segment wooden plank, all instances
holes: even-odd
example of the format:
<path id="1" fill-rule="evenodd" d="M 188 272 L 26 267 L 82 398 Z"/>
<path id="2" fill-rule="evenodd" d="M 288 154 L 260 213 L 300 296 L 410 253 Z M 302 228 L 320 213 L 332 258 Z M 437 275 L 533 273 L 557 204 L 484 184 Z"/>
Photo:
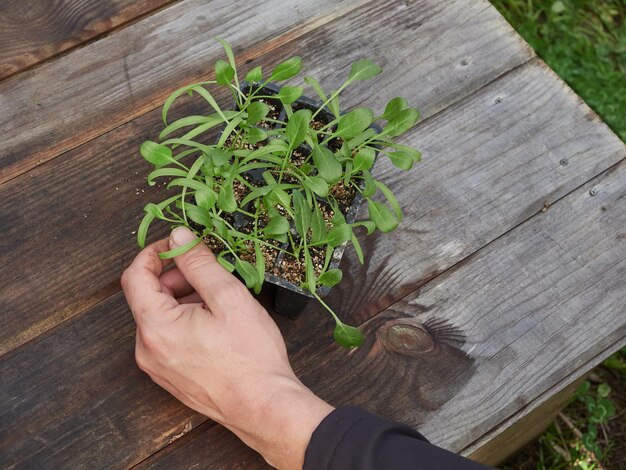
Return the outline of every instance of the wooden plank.
<path id="1" fill-rule="evenodd" d="M 186 0 L 112 35 L 0 84 L 0 130 L 5 138 L 0 154 L 0 183 L 12 178 L 160 105 L 170 92 L 182 85 L 206 79 L 212 74 L 212 62 L 223 55 L 213 36 L 223 36 L 232 43 L 241 63 L 254 59 L 284 44 L 288 45 L 264 57 L 263 66 L 268 67 L 294 54 L 306 52 L 305 61 L 332 85 L 345 76 L 352 60 L 367 55 L 392 71 L 399 65 L 403 73 L 388 74 L 373 82 L 372 89 L 380 88 L 378 95 L 384 97 L 414 89 L 422 109 L 429 115 L 445 106 L 446 100 L 434 99 L 428 92 L 433 91 L 446 97 L 458 96 L 485 84 L 484 78 L 502 73 L 532 56 L 532 52 L 495 11 L 483 12 L 490 5 L 484 0 L 468 3 L 458 0 L 442 4 L 431 0 L 378 2 L 322 0 L 318 2 L 268 0 L 239 8 L 228 1 Z M 332 21 L 360 7 L 359 13 L 351 17 L 351 23 Z M 326 24 L 330 24 L 297 44 L 292 41 Z M 499 40 L 489 43 L 486 39 L 495 37 Z M 460 33 L 470 34 L 466 38 L 458 37 Z"/>
<path id="2" fill-rule="evenodd" d="M 626 160 L 493 243 L 370 320 L 364 327 L 368 334 L 365 346 L 351 354 L 335 346 L 305 345 L 302 352 L 313 359 L 303 370 L 301 360 L 294 362 L 304 383 L 332 404 L 357 404 L 381 415 L 408 423 L 423 432 L 433 443 L 458 452 L 509 419 L 510 424 L 537 408 L 626 342 L 626 320 L 623 297 L 626 287 L 626 210 Z M 261 459 L 222 428 L 204 425 L 142 463 L 138 468 L 242 468 L 266 468 Z"/>
<path id="3" fill-rule="evenodd" d="M 575 381 L 546 401 L 516 421 L 500 433 L 485 441 L 483 445 L 470 453 L 471 459 L 493 466 L 499 466 L 540 436 L 547 429 L 557 416 L 560 411 L 569 403 L 578 387 L 584 382 L 586 375 Z"/>
<path id="4" fill-rule="evenodd" d="M 48 0 L 5 0 L 0 8 L 0 79 L 1 80 L 68 50 L 172 2 L 172 0 L 67 0 L 60 1 Z"/>
<path id="5" fill-rule="evenodd" d="M 1 186 L 0 237 L 0 284 L 0 315 L 4 324 L 0 334 L 0 354 L 14 348 L 110 295 L 118 289 L 118 275 L 137 250 L 132 233 L 136 229 L 142 206 L 149 200 L 158 200 L 159 195 L 142 183 L 148 168 L 136 152 L 141 141 L 157 135 L 160 124 L 160 111 L 154 111 Z M 371 3 L 329 25 L 262 56 L 250 63 L 249 67 L 268 64 L 298 52 L 308 64 L 321 64 L 314 70 L 324 84 L 337 85 L 353 57 L 375 56 L 388 69 L 371 88 L 358 87 L 345 98 L 346 107 L 356 106 L 363 90 L 379 90 L 372 99 L 377 109 L 382 109 L 387 100 L 397 94 L 407 96 L 412 103 L 424 103 L 426 118 L 528 59 L 527 49 L 520 48 L 508 25 L 492 10 L 484 11 L 468 20 L 451 8 L 466 9 L 461 2 L 442 8 L 440 2 L 414 3 L 414 20 L 424 26 L 404 25 L 403 7 L 395 3 Z M 416 51 L 410 54 L 389 44 L 391 52 L 386 52 L 380 40 L 374 41 L 374 36 L 383 32 L 406 43 Z M 351 59 L 335 53 L 336 45 L 353 42 Z M 444 50 L 454 65 L 466 59 L 468 66 L 442 65 L 439 58 Z M 176 111 L 198 113 L 207 108 L 177 107 Z M 371 31 L 366 36 L 361 25 L 371 22 Z M 68 234 L 66 220 L 72 220 L 75 228 Z M 429 81 L 427 75 L 430 69 L 438 79 Z M 41 221 L 33 226 L 31 218 L 35 213 Z M 62 268 L 70 255 L 72 268 Z M 38 306 L 33 309 L 32 297 L 39 298 Z M 217 97 L 225 104 L 229 99 L 223 94 Z M 147 192 L 135 195 L 136 188 Z M 47 281 L 52 277 L 58 281 L 53 284 Z M 408 70 L 399 75 L 393 70 Z M 429 39 L 437 33 L 437 42 Z"/>
<path id="6" fill-rule="evenodd" d="M 195 414 L 153 384 L 147 376 L 139 371 L 134 362 L 134 323 L 122 295 L 118 294 L 90 310 L 77 321 L 72 320 L 28 346 L 3 357 L 0 369 L 3 385 L 0 391 L 0 467 L 41 468 L 120 468 L 128 466 L 157 449 L 205 418 Z"/>

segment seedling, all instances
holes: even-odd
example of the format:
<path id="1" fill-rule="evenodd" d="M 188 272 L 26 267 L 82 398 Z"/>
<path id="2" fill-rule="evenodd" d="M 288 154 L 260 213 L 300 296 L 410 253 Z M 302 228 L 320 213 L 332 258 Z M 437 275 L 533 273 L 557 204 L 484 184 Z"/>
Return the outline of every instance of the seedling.
<path id="1" fill-rule="evenodd" d="M 322 293 L 342 280 L 342 271 L 331 264 L 335 250 L 351 243 L 361 263 L 365 258 L 354 230 L 391 232 L 403 218 L 400 205 L 390 189 L 371 175 L 376 156 L 382 154 L 401 170 L 409 170 L 421 157 L 420 152 L 393 141 L 417 123 L 420 114 L 401 97 L 390 100 L 382 114 L 376 115 L 370 108 L 360 107 L 344 114 L 340 112 L 339 96 L 350 84 L 377 76 L 382 70 L 367 58 L 353 63 L 346 81 L 334 91 L 326 93 L 314 77 L 303 78 L 321 100 L 315 106 L 302 104 L 302 86 L 275 87 L 274 83 L 290 79 L 301 73 L 301 57 L 293 57 L 279 64 L 266 76 L 258 66 L 248 72 L 243 83 L 239 80 L 233 52 L 228 43 L 220 39 L 228 59 L 215 62 L 215 80 L 193 84 L 177 90 L 164 103 L 162 115 L 165 127 L 159 135 L 160 142 L 146 141 L 140 146 L 141 155 L 156 168 L 148 176 L 148 184 L 153 186 L 158 178 L 168 178 L 167 187 L 177 193 L 158 204 L 148 203 L 137 234 L 139 246 L 144 246 L 148 229 L 154 219 L 189 227 L 199 236 L 197 241 L 160 255 L 163 259 L 178 256 L 203 240 L 210 247 L 224 268 L 239 275 L 248 287 L 258 293 L 268 275 L 284 279 L 304 289 L 329 311 L 336 323 L 333 336 L 338 343 L 347 348 L 361 346 L 364 337 L 359 329 L 345 324 L 322 299 Z M 211 114 L 187 116 L 169 123 L 168 113 L 175 100 L 185 93 L 200 96 L 211 108 Z M 209 85 L 228 88 L 235 102 L 234 110 L 222 109 L 208 89 Z M 368 205 L 368 219 L 357 221 L 347 218 L 350 208 L 362 200 Z M 206 141 L 216 129 L 222 129 L 215 143 Z M 386 204 L 373 199 L 379 191 L 385 197 Z M 385 122 L 383 127 L 377 127 L 375 122 Z"/>

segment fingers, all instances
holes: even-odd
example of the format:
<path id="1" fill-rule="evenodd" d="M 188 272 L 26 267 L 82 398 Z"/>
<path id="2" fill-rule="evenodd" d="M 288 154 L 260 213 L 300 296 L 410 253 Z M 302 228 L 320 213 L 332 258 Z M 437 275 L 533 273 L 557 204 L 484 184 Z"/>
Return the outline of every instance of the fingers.
<path id="1" fill-rule="evenodd" d="M 162 260 L 158 257 L 158 252 L 167 251 L 169 247 L 168 239 L 164 239 L 147 247 L 139 253 L 133 262 L 124 272 L 121 279 L 122 287 L 128 303 L 137 323 L 144 322 L 151 313 L 177 306 L 178 304 L 174 298 L 163 290 L 161 283 L 158 277 L 165 266 L 171 262 Z"/>
<path id="2" fill-rule="evenodd" d="M 244 301 L 253 300 L 252 296 L 241 282 L 222 267 L 217 261 L 214 255 L 204 243 L 200 243 L 193 248 L 175 259 L 176 265 L 183 275 L 200 295 L 211 311 L 216 315 L 233 310 Z M 190 230 L 184 227 L 177 227 L 170 236 L 170 249 L 176 248 L 184 245 L 197 238 Z"/>
<path id="3" fill-rule="evenodd" d="M 194 292 L 188 295 L 181 297 L 177 298 L 178 304 L 204 303 L 204 301 L 200 295 L 196 292 L 194 290 Z"/>
<path id="4" fill-rule="evenodd" d="M 164 289 L 175 298 L 179 299 L 188 295 L 195 291 L 194 289 L 182 274 L 178 268 L 174 267 L 160 275 L 159 279 Z"/>

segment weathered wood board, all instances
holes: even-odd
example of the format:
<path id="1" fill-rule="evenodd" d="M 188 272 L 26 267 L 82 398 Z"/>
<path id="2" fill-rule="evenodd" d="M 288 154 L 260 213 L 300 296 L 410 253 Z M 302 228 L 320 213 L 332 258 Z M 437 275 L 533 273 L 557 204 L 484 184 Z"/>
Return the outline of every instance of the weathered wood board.
<path id="1" fill-rule="evenodd" d="M 132 233 L 137 227 L 143 205 L 157 196 L 143 182 L 150 166 L 142 162 L 137 150 L 141 142 L 158 134 L 161 111 L 155 110 L 96 139 L 0 187 L 0 198 L 3 209 L 0 213 L 0 259 L 5 261 L 0 267 L 0 289 L 8 293 L 0 297 L 0 312 L 4 326 L 0 334 L 0 354 L 30 339 L 116 291 L 119 274 L 137 250 Z M 371 100 L 377 109 L 383 109 L 386 101 L 396 95 L 401 95 L 420 105 L 426 118 L 485 85 L 510 69 L 525 62 L 530 56 L 501 18 L 490 9 L 469 21 L 459 21 L 449 8 L 432 9 L 432 3 L 415 4 L 416 19 L 429 27 L 422 29 L 407 29 L 397 25 L 399 7 L 370 4 L 320 29 L 251 62 L 248 66 L 260 65 L 297 53 L 309 64 L 320 63 L 315 72 L 323 83 L 338 85 L 347 71 L 346 66 L 353 58 L 375 55 L 390 72 L 383 73 L 374 84 L 358 86 L 346 95 L 344 102 L 347 107 L 357 106 L 362 91 L 381 89 Z M 427 44 L 412 57 L 411 71 L 398 77 L 392 72 L 408 61 L 402 50 L 384 55 L 384 50 L 369 51 L 366 45 L 351 47 L 354 55 L 348 59 L 335 53 L 333 45 L 356 34 L 352 25 L 364 24 L 375 13 L 374 31 L 393 31 L 399 39 Z M 446 68 L 430 62 L 443 50 L 458 51 L 452 67 Z M 447 29 L 437 42 L 428 40 L 434 29 Z M 40 299 L 38 307 L 34 309 L 25 291 Z M 428 70 L 436 70 L 437 80 L 428 81 L 425 75 Z M 42 223 L 32 227 L 31 214 L 38 214 Z M 72 220 L 74 227 L 69 234 L 63 221 Z M 72 269 L 62 268 L 68 257 L 72 256 Z M 53 274 L 59 283 L 52 286 L 46 281 Z M 199 103 L 192 113 L 208 109 Z M 229 103 L 225 93 L 218 96 L 222 103 Z M 463 47 L 468 38 L 475 38 L 470 47 Z M 490 57 L 488 64 L 480 61 L 484 53 Z M 328 42 L 321 46 L 318 37 L 325 37 Z M 420 130 L 407 137 L 415 141 Z M 456 64 L 464 60 L 468 61 L 464 68 Z M 175 106 L 179 112 L 191 109 Z M 12 260 L 26 260 L 15 266 Z M 419 169 L 411 174 L 411 178 L 417 177 Z"/>
<path id="2" fill-rule="evenodd" d="M 145 15 L 176 0 L 4 0 L 0 6 L 0 80 L 50 58 L 110 31 L 140 16 Z"/>

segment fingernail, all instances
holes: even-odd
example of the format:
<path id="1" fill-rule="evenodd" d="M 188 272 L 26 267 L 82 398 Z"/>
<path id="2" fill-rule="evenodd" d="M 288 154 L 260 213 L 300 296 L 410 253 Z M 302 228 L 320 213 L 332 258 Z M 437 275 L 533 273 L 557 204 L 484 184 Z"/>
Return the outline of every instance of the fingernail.
<path id="1" fill-rule="evenodd" d="M 174 229 L 170 236 L 170 245 L 173 247 L 179 247 L 184 245 L 196 239 L 196 237 L 190 229 L 186 227 L 182 226 Z"/>

